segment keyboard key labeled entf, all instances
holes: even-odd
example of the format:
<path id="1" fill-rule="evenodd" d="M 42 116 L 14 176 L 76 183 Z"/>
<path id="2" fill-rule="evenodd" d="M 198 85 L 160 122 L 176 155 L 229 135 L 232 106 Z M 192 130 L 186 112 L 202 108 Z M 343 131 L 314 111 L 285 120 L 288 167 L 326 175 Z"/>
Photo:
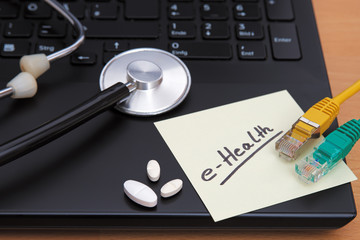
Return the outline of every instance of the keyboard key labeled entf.
<path id="1" fill-rule="evenodd" d="M 262 60 L 266 58 L 266 51 L 264 43 L 260 42 L 240 42 L 238 45 L 238 54 L 240 59 L 247 60 Z"/>

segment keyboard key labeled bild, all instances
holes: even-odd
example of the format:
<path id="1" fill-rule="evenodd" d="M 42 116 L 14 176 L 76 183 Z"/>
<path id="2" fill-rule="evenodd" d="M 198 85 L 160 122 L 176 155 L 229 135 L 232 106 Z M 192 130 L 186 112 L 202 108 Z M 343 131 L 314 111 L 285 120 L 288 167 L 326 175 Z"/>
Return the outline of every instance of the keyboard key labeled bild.
<path id="1" fill-rule="evenodd" d="M 237 23 L 235 27 L 236 29 L 236 35 L 238 39 L 262 39 L 264 36 L 263 29 L 263 25 L 262 27 L 261 23 L 255 22 L 240 22 L 242 23 Z"/>
<path id="2" fill-rule="evenodd" d="M 289 23 L 280 23 L 278 24 L 271 24 L 269 27 L 271 39 L 271 43 L 273 52 L 274 59 L 281 60 L 297 60 L 301 58 L 301 53 L 298 38 L 297 32 L 295 24 Z"/>
<path id="3" fill-rule="evenodd" d="M 169 51 L 173 54 L 181 58 L 186 59 L 229 59 L 232 57 L 232 53 L 230 44 L 226 43 L 208 42 L 172 42 L 169 46 Z"/>
<path id="4" fill-rule="evenodd" d="M 262 60 L 266 59 L 266 51 L 264 43 L 260 42 L 240 42 L 238 45 L 238 55 L 240 59 L 245 60 Z"/>

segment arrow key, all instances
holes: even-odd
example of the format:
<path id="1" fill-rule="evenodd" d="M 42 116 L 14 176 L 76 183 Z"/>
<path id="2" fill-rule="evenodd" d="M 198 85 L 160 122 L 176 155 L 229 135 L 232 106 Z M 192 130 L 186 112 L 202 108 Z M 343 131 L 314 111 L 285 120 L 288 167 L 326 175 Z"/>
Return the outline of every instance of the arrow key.
<path id="1" fill-rule="evenodd" d="M 120 52 L 124 51 L 128 49 L 128 45 L 127 42 L 118 40 L 109 40 L 111 41 L 106 41 L 104 44 L 104 51 L 109 52 Z"/>
<path id="2" fill-rule="evenodd" d="M 89 52 L 78 52 L 74 54 L 73 54 L 71 58 L 71 63 L 77 65 L 92 65 L 96 63 L 96 61 L 97 57 L 95 53 Z"/>

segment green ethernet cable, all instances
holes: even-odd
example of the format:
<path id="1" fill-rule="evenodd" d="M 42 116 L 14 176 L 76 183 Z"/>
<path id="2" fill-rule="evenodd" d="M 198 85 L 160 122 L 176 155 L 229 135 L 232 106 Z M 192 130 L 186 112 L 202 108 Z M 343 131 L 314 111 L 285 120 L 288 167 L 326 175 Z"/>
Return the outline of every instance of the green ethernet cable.
<path id="1" fill-rule="evenodd" d="M 306 183 L 317 182 L 320 178 L 328 173 L 332 169 L 342 160 L 346 157 L 360 137 L 360 120 L 353 119 L 344 124 L 334 131 L 327 136 L 324 141 L 315 147 L 313 152 L 302 159 L 295 166 L 295 170 L 298 175 L 300 179 L 304 180 Z"/>

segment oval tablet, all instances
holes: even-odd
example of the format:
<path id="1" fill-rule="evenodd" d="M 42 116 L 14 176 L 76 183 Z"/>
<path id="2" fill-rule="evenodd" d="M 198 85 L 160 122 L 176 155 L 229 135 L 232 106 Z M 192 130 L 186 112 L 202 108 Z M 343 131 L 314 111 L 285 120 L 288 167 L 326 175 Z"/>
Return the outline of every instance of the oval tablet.
<path id="1" fill-rule="evenodd" d="M 125 193 L 130 199 L 139 204 L 146 207 L 155 207 L 157 204 L 157 196 L 153 190 L 146 185 L 140 182 L 133 180 L 127 180 L 124 184 L 124 191 Z"/>
<path id="2" fill-rule="evenodd" d="M 170 197 L 176 194 L 181 190 L 183 185 L 183 181 L 180 179 L 175 179 L 167 183 L 161 188 L 160 193 L 161 191 L 161 196 L 165 198 Z"/>
<path id="3" fill-rule="evenodd" d="M 159 163 L 155 160 L 150 160 L 147 165 L 147 174 L 148 176 L 151 181 L 156 182 L 160 177 L 160 167 Z"/>

